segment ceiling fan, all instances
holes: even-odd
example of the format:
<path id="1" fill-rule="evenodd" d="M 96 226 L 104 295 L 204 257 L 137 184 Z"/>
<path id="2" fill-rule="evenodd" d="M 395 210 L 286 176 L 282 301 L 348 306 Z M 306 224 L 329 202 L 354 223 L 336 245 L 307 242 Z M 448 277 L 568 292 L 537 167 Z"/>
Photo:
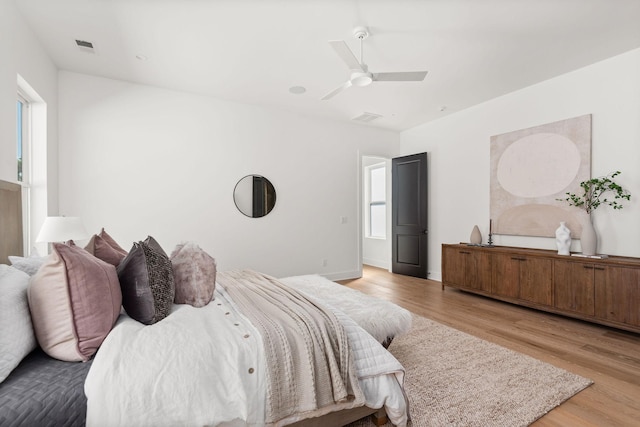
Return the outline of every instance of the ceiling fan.
<path id="1" fill-rule="evenodd" d="M 353 31 L 354 36 L 360 41 L 360 60 L 357 59 L 346 43 L 342 40 L 333 40 L 328 42 L 344 62 L 345 62 L 349 69 L 349 77 L 347 81 L 320 99 L 327 100 L 352 86 L 366 86 L 375 81 L 423 81 L 428 71 L 371 73 L 368 69 L 368 67 L 363 61 L 363 55 L 362 48 L 363 40 L 369 36 L 367 28 L 363 27 L 356 27 Z"/>

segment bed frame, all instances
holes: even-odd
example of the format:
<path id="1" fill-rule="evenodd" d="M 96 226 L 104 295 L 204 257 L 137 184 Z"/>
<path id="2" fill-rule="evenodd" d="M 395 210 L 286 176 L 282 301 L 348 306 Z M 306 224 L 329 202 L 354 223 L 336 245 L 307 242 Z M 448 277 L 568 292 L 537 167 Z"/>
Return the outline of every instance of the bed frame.
<path id="1" fill-rule="evenodd" d="M 295 427 L 315 427 L 338 426 L 343 426 L 363 418 L 370 415 L 373 423 L 377 426 L 381 426 L 387 423 L 387 416 L 384 408 L 380 409 L 372 409 L 364 406 L 362 407 L 334 412 L 320 417 L 303 420 L 289 425 Z"/>
<path id="2" fill-rule="evenodd" d="M 8 255 L 23 255 L 22 196 L 22 187 L 18 184 L 0 180 L 0 237 L 0 263 L 8 264 Z M 379 427 L 387 422 L 387 417 L 384 409 L 373 409 L 365 406 L 357 408 L 330 413 L 320 417 L 300 421 L 291 425 L 297 427 L 311 427 L 342 426 L 371 415 L 373 422 Z M 84 391 L 80 390 L 81 395 L 84 395 Z M 64 363 L 56 361 L 51 362 Z"/>

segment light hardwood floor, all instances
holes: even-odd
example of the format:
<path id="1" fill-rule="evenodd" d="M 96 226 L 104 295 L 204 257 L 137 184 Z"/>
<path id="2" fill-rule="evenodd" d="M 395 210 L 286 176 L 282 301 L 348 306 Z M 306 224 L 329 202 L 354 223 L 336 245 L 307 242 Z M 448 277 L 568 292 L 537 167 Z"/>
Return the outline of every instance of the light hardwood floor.
<path id="1" fill-rule="evenodd" d="M 640 426 L 640 335 L 517 306 L 448 288 L 443 291 L 440 282 L 392 274 L 382 269 L 365 266 L 363 278 L 339 282 L 371 295 L 391 301 L 415 313 L 492 342 L 533 357 L 593 380 L 595 383 L 537 421 L 533 426 Z"/>

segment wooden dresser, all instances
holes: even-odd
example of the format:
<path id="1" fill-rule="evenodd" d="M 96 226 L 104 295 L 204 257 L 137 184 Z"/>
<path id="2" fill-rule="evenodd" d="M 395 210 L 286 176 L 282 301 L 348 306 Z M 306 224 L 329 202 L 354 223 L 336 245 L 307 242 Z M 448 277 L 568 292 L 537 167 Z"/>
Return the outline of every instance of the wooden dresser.
<path id="1" fill-rule="evenodd" d="M 472 246 L 464 244 L 442 244 L 442 287 L 447 286 L 520 305 L 640 333 L 640 258 L 611 256 L 604 259 L 597 259 L 558 255 L 555 251 L 499 246 Z"/>

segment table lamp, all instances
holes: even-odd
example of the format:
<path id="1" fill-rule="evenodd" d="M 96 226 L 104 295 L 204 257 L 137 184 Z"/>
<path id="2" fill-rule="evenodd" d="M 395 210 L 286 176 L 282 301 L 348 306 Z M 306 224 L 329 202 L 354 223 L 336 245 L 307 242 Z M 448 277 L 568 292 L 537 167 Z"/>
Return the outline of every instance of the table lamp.
<path id="1" fill-rule="evenodd" d="M 59 242 L 64 242 L 70 240 L 79 240 L 86 239 L 89 235 L 79 217 L 52 216 L 46 218 L 42 227 L 36 239 L 37 242 L 44 242 L 48 243 Z"/>

